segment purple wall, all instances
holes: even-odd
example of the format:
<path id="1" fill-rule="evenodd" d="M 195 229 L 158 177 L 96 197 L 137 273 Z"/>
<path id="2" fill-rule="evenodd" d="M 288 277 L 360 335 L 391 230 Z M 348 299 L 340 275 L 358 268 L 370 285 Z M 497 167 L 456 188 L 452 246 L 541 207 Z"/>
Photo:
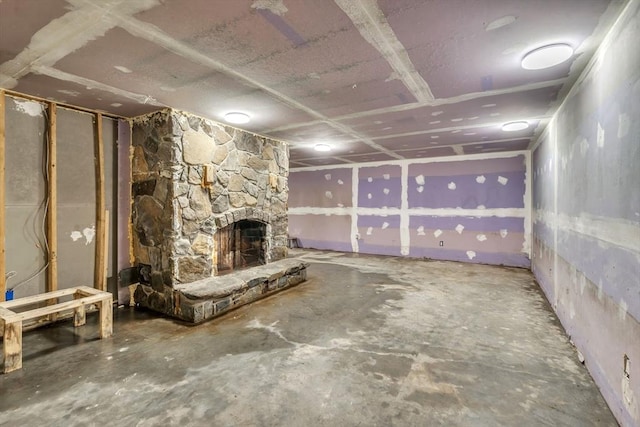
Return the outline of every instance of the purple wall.
<path id="1" fill-rule="evenodd" d="M 527 232 L 529 221 L 526 206 L 526 155 L 521 153 L 499 155 L 463 156 L 447 159 L 398 161 L 383 165 L 365 164 L 328 168 L 291 170 L 289 179 L 290 195 L 289 203 L 290 235 L 299 238 L 304 247 L 387 255 L 405 256 L 526 267 L 530 266 Z M 351 183 L 354 176 L 358 182 Z M 353 207 L 352 199 L 358 201 Z"/>
<path id="2" fill-rule="evenodd" d="M 619 422 L 624 426 L 640 426 L 640 54 L 637 43 L 640 39 L 639 22 L 639 1 L 630 5 L 601 48 L 599 60 L 581 79 L 551 122 L 533 154 L 533 228 L 532 269 L 567 332 L 585 359 L 585 363 Z"/>

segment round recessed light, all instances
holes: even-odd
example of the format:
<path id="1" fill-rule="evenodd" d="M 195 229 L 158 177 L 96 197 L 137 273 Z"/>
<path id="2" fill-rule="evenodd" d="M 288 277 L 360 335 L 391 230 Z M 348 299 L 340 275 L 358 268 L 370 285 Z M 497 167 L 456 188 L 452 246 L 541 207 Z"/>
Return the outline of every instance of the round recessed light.
<path id="1" fill-rule="evenodd" d="M 552 44 L 535 49 L 526 54 L 522 60 L 521 64 L 522 68 L 529 70 L 537 70 L 552 67 L 566 61 L 568 59 L 574 54 L 574 50 L 570 45 L 561 43 L 562 44 Z"/>
<path id="2" fill-rule="evenodd" d="M 513 122 L 507 123 L 502 126 L 502 130 L 506 132 L 510 132 L 523 130 L 528 128 L 529 126 L 528 122 L 524 121 L 517 121 Z"/>
<path id="3" fill-rule="evenodd" d="M 323 152 L 327 152 L 331 150 L 331 146 L 327 145 L 329 144 L 324 144 L 320 143 L 314 146 L 314 150 L 316 151 Z"/>
<path id="4" fill-rule="evenodd" d="M 249 115 L 239 112 L 232 112 L 225 114 L 224 118 L 227 122 L 235 124 L 242 124 L 247 123 L 251 120 L 250 119 Z"/>

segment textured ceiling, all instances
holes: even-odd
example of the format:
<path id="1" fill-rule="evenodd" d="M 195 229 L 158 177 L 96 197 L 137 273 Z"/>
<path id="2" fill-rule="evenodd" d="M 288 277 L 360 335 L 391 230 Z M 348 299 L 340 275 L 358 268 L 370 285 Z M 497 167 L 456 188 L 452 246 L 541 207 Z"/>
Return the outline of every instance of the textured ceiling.
<path id="1" fill-rule="evenodd" d="M 525 149 L 549 120 L 560 99 L 579 75 L 625 2 L 621 0 L 159 0 L 0 0 L 0 87 L 131 118 L 168 105 L 224 123 L 224 113 L 241 110 L 253 118 L 241 128 L 291 143 L 291 167 L 466 154 Z M 528 50 L 554 42 L 570 43 L 577 53 L 567 62 L 543 71 L 522 70 L 520 60 Z M 501 132 L 503 122 L 526 119 L 533 125 L 527 130 L 510 133 Z M 334 147 L 328 154 L 313 151 L 315 143 L 325 143 Z"/>

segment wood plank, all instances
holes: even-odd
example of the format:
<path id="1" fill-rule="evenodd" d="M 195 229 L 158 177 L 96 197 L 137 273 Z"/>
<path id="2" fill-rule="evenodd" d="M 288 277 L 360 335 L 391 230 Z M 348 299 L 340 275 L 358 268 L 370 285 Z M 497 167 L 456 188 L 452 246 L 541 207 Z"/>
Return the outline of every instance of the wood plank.
<path id="1" fill-rule="evenodd" d="M 103 271 L 105 260 L 105 240 L 106 236 L 105 231 L 105 187 L 104 154 L 102 124 L 102 113 L 96 113 L 95 118 L 96 122 L 95 143 L 95 163 L 96 185 L 96 230 L 94 276 L 94 288 L 101 290 L 106 290 L 106 282 Z"/>
<path id="2" fill-rule="evenodd" d="M 63 289 L 48 293 L 39 294 L 21 298 L 15 299 L 11 301 L 1 302 L 0 304 L 0 308 L 6 308 L 8 309 L 37 303 L 49 300 L 49 299 L 58 298 L 69 295 L 72 295 L 77 292 L 77 288 L 70 288 L 66 289 Z"/>
<path id="3" fill-rule="evenodd" d="M 74 300 L 64 302 L 53 305 L 16 313 L 13 313 L 10 319 L 13 321 L 22 321 L 50 315 L 52 313 L 58 313 L 67 310 L 72 310 L 83 305 L 94 304 L 100 303 L 108 299 L 111 301 L 112 297 L 110 293 L 105 295 L 96 295 L 84 297 Z"/>
<path id="4" fill-rule="evenodd" d="M 22 323 L 18 321 L 19 322 L 5 323 L 4 328 L 3 346 L 4 360 L 4 373 L 11 372 L 22 368 Z"/>
<path id="5" fill-rule="evenodd" d="M 105 210 L 104 215 L 104 220 L 105 224 L 104 229 L 105 229 L 104 234 L 105 234 L 104 243 L 104 248 L 103 267 L 102 265 L 103 271 L 103 279 L 104 287 L 103 291 L 107 291 L 107 285 L 109 258 L 109 251 L 110 229 L 110 217 L 109 210 Z"/>
<path id="6" fill-rule="evenodd" d="M 5 136 L 5 92 L 0 89 L 0 302 L 5 301 L 6 285 L 6 276 L 5 241 L 5 163 L 5 147 L 6 141 Z"/>
<path id="7" fill-rule="evenodd" d="M 48 199 L 49 201 L 47 213 L 47 238 L 49 249 L 48 260 L 49 264 L 47 272 L 47 286 L 46 288 L 49 293 L 58 289 L 57 244 L 57 148 L 57 108 L 55 103 L 51 102 L 48 108 L 48 154 L 49 160 L 48 167 Z"/>
<path id="8" fill-rule="evenodd" d="M 105 299 L 100 303 L 99 314 L 99 318 L 100 338 L 103 339 L 112 336 L 113 330 L 113 308 L 112 297 L 109 293 L 109 298 Z"/>

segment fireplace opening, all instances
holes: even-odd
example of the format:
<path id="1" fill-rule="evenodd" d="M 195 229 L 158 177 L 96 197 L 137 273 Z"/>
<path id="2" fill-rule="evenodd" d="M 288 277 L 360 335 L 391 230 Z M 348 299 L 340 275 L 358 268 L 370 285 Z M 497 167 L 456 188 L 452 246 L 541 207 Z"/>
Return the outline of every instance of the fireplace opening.
<path id="1" fill-rule="evenodd" d="M 217 274 L 222 275 L 230 273 L 236 270 L 266 264 L 265 252 L 266 240 L 265 242 L 266 230 L 266 224 L 257 221 L 247 220 L 241 220 L 221 229 L 217 231 L 216 236 Z"/>

